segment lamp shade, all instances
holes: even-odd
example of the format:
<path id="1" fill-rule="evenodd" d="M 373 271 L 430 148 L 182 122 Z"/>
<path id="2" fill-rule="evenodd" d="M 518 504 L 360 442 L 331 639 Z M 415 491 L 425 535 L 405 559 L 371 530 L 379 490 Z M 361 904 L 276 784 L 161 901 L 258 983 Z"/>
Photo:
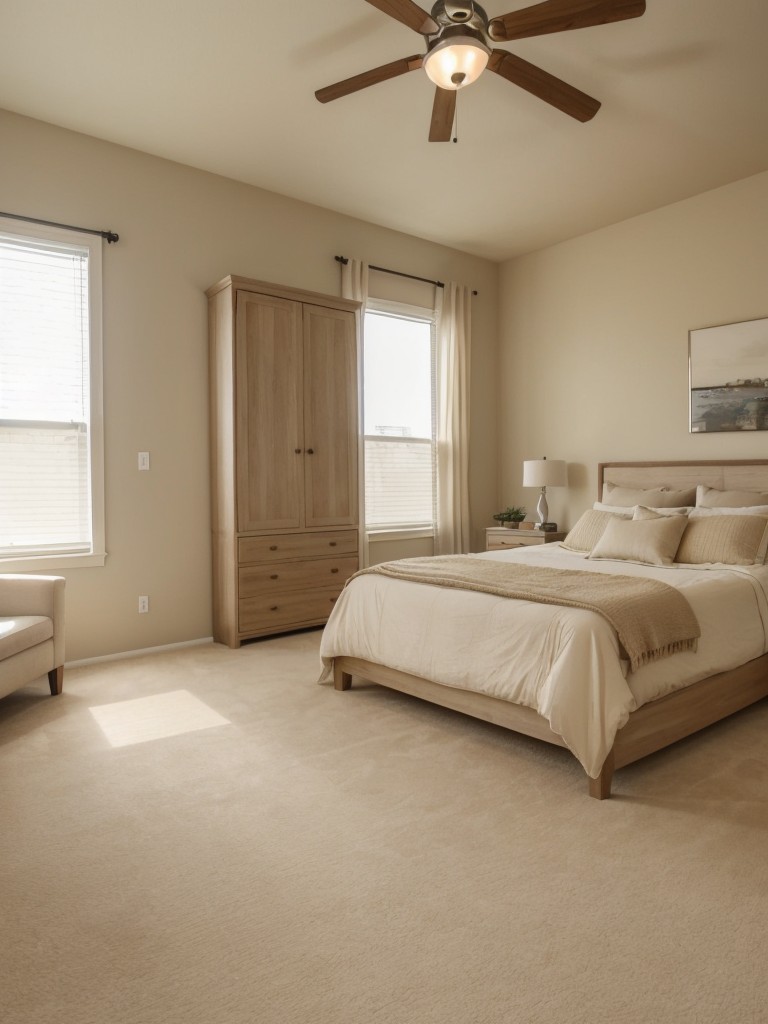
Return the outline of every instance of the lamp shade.
<path id="1" fill-rule="evenodd" d="M 423 66 L 427 75 L 437 87 L 447 90 L 456 90 L 474 82 L 486 67 L 490 52 L 482 43 L 470 36 L 449 36 L 427 53 Z"/>
<path id="2" fill-rule="evenodd" d="M 544 459 L 524 461 L 523 487 L 532 487 L 567 486 L 567 479 L 566 461 L 561 460 L 550 460 Z"/>

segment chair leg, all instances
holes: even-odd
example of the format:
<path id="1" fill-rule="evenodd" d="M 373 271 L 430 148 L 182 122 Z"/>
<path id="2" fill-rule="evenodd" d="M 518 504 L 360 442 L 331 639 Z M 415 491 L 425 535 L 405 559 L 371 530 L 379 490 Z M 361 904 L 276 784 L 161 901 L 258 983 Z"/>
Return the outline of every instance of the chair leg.
<path id="1" fill-rule="evenodd" d="M 62 693 L 63 687 L 63 679 L 64 665 L 55 668 L 48 672 L 48 677 L 51 695 L 57 695 Z"/>

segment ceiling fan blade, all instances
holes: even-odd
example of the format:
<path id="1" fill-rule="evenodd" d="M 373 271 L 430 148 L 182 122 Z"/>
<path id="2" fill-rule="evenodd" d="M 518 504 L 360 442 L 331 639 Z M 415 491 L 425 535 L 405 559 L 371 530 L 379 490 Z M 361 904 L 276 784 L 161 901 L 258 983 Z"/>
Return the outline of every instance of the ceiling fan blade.
<path id="1" fill-rule="evenodd" d="M 492 39 L 499 41 L 507 41 L 545 34 L 595 26 L 639 17 L 645 13 L 646 0 L 546 0 L 530 7 L 494 18 L 489 23 L 489 33 Z"/>
<path id="2" fill-rule="evenodd" d="M 439 32 L 439 26 L 428 13 L 423 10 L 412 0 L 367 0 L 367 2 L 381 11 L 415 31 L 425 35 Z"/>
<path id="3" fill-rule="evenodd" d="M 532 64 L 506 51 L 494 49 L 488 63 L 488 69 L 527 91 L 572 117 L 582 122 L 590 120 L 597 112 L 601 106 L 600 102 Z"/>
<path id="4" fill-rule="evenodd" d="M 402 58 L 385 65 L 370 70 L 316 91 L 315 96 L 320 102 L 325 103 L 414 70 L 421 68 L 423 61 L 423 55 L 416 55 L 406 58 Z"/>
<path id="5" fill-rule="evenodd" d="M 455 113 L 457 90 L 447 90 L 437 87 L 434 99 L 429 137 L 429 142 L 450 142 Z"/>

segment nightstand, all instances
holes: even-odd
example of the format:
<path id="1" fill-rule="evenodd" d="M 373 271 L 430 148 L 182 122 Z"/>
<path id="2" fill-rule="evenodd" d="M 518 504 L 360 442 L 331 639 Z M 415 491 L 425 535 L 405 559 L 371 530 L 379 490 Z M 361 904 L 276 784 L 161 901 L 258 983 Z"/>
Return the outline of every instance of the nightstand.
<path id="1" fill-rule="evenodd" d="M 544 544 L 563 540 L 566 536 L 566 532 L 540 531 L 533 529 L 518 529 L 502 527 L 488 527 L 486 531 L 486 550 L 496 550 Z"/>

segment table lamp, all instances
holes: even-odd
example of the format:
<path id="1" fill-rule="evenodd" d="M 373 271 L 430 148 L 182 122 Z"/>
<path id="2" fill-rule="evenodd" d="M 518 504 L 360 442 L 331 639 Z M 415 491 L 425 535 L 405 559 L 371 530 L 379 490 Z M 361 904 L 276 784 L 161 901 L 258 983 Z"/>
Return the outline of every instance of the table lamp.
<path id="1" fill-rule="evenodd" d="M 523 487 L 541 487 L 541 492 L 537 505 L 537 512 L 539 519 L 537 526 L 540 530 L 548 520 L 548 506 L 546 498 L 546 486 L 567 486 L 567 479 L 566 462 L 562 460 L 547 460 L 545 456 L 541 459 L 524 461 L 524 468 Z"/>

